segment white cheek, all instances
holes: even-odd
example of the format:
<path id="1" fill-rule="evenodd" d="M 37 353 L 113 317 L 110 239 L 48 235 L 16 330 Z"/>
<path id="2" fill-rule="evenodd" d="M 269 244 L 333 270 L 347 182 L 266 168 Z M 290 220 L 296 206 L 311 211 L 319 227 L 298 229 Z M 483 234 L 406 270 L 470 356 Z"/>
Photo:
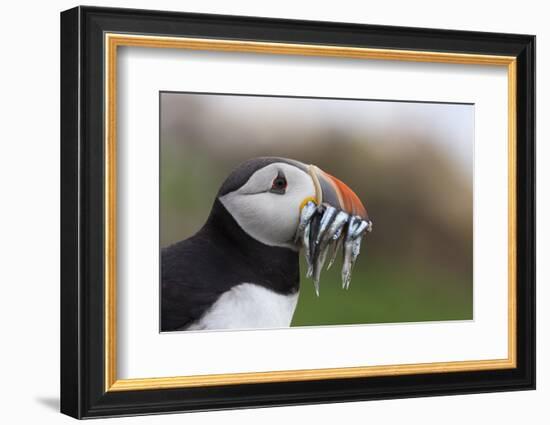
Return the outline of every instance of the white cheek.
<path id="1" fill-rule="evenodd" d="M 268 192 L 249 195 L 233 192 L 220 198 L 222 203 L 244 231 L 257 240 L 271 246 L 280 246 L 296 248 L 293 241 L 299 219 L 300 207 L 304 199 L 314 196 L 315 190 L 313 183 L 308 176 L 301 178 L 289 179 L 289 186 L 285 194 L 281 195 Z"/>

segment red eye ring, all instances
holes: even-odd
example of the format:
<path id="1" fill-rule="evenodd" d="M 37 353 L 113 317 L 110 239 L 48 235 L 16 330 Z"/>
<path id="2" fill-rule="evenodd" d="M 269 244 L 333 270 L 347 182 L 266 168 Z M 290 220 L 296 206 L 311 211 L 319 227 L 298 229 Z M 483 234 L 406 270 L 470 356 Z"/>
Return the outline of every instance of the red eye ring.
<path id="1" fill-rule="evenodd" d="M 279 173 L 274 179 L 272 183 L 271 193 L 272 192 L 280 194 L 284 194 L 287 187 L 287 181 L 285 176 L 281 173 Z"/>
<path id="2" fill-rule="evenodd" d="M 285 178 L 283 177 L 278 177 L 274 179 L 272 187 L 274 188 L 281 189 L 285 189 L 287 186 L 287 182 Z"/>

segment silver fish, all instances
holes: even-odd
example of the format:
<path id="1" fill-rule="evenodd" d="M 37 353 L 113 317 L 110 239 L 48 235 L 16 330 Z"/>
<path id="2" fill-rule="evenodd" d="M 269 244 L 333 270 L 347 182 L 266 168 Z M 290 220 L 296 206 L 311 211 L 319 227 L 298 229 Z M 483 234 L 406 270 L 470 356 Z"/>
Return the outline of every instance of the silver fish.
<path id="1" fill-rule="evenodd" d="M 344 238 L 345 237 L 341 237 L 342 235 L 342 231 L 343 227 L 334 235 L 338 237 L 335 240 L 333 236 L 333 242 L 331 250 L 331 255 L 330 260 L 327 266 L 327 270 L 329 270 L 332 266 L 336 258 L 336 257 L 342 246 L 342 242 Z"/>
<path id="2" fill-rule="evenodd" d="M 346 213 L 340 210 L 330 225 L 325 235 L 325 239 L 332 239 L 332 241 L 336 241 L 340 236 L 343 229 L 349 217 L 350 216 Z"/>
<path id="3" fill-rule="evenodd" d="M 349 279 L 347 283 L 346 289 L 348 289 L 351 281 L 351 272 L 358 257 L 360 253 L 361 245 L 365 232 L 372 232 L 372 222 L 369 220 L 362 220 L 360 224 L 356 227 L 354 233 L 352 237 L 351 248 L 352 249 L 351 260 L 350 274 Z"/>
<path id="4" fill-rule="evenodd" d="M 361 236 L 364 232 L 368 230 L 370 223 L 368 220 L 361 220 L 357 226 L 355 228 L 352 235 L 352 238 L 355 239 Z"/>
<path id="5" fill-rule="evenodd" d="M 318 262 L 316 266 L 320 270 L 324 265 L 327 257 L 334 261 L 333 257 L 335 256 L 334 250 L 337 244 L 336 243 L 341 234 L 349 215 L 344 212 L 338 212 L 337 214 L 333 214 L 327 209 L 327 213 L 334 217 L 327 228 L 326 226 L 324 231 L 321 223 L 320 235 L 318 237 L 320 237 L 320 241 L 317 248 L 319 252 Z"/>
<path id="6" fill-rule="evenodd" d="M 315 266 L 317 263 L 319 251 L 316 241 L 320 226 L 321 216 L 320 214 L 314 214 L 308 226 L 309 227 L 308 242 L 308 249 L 306 252 L 306 256 L 309 256 L 310 264 L 308 271 L 307 276 L 310 277 L 314 274 L 315 270 Z M 317 208 L 318 212 L 323 209 Z"/>
<path id="7" fill-rule="evenodd" d="M 360 253 L 360 250 L 362 241 L 362 237 L 359 237 L 353 240 L 352 249 L 352 266 L 354 265 Z"/>
<path id="8" fill-rule="evenodd" d="M 331 253 L 329 262 L 327 266 L 327 271 L 332 266 L 336 258 L 337 254 L 341 247 L 342 241 L 342 234 L 349 216 L 346 212 L 340 211 L 337 215 L 329 228 L 326 235 L 330 238 L 329 242 L 331 245 L 330 249 Z"/>
<path id="9" fill-rule="evenodd" d="M 352 260 L 353 244 L 353 240 L 346 240 L 344 243 L 343 255 L 344 255 L 342 270 L 342 288 L 346 290 L 349 286 L 349 283 L 351 279 Z"/>
<path id="10" fill-rule="evenodd" d="M 320 275 L 321 273 L 329 253 L 332 252 L 332 248 L 334 244 L 332 240 L 328 240 L 330 241 L 326 243 L 320 249 L 319 255 L 318 255 L 316 263 L 314 265 L 314 283 L 316 290 L 317 295 L 319 295 L 319 287 Z"/>
<path id="11" fill-rule="evenodd" d="M 313 267 L 314 271 L 313 272 L 313 280 L 315 291 L 317 296 L 319 296 L 320 290 L 320 284 L 319 286 L 320 279 L 320 275 L 324 264 L 326 260 L 328 250 L 328 246 L 321 251 L 317 257 Z"/>
<path id="12" fill-rule="evenodd" d="M 321 241 L 324 239 L 324 235 L 329 225 L 336 214 L 337 210 L 334 207 L 327 205 L 324 211 L 321 219 L 320 224 L 319 230 L 316 237 L 316 242 L 315 240 L 316 245 L 320 245 Z"/>
<path id="13" fill-rule="evenodd" d="M 318 297 L 320 296 L 320 291 L 319 280 L 314 278 L 314 287 L 317 298 Z"/>
<path id="14" fill-rule="evenodd" d="M 360 218 L 356 216 L 352 216 L 349 218 L 347 232 L 345 237 L 346 241 L 352 239 L 356 231 L 358 226 L 360 226 L 361 222 Z"/>
<path id="15" fill-rule="evenodd" d="M 315 225 L 315 237 L 312 261 L 313 271 L 313 282 L 317 296 L 319 296 L 319 292 L 320 288 L 319 284 L 320 280 L 320 275 L 326 259 L 328 250 L 328 241 L 324 236 L 329 226 L 337 211 L 334 207 L 328 205 L 322 208 L 318 208 L 318 212 L 322 214 L 321 216 L 315 216 L 311 223 L 319 223 L 318 227 Z M 316 218 L 320 217 L 319 222 Z"/>
<path id="16" fill-rule="evenodd" d="M 314 202 L 309 201 L 302 209 L 300 220 L 296 235 L 296 242 L 301 239 L 305 254 L 307 266 L 307 277 L 312 279 L 316 295 L 320 296 L 320 276 L 328 257 L 329 259 L 327 270 L 333 265 L 338 252 L 343 251 L 342 280 L 343 289 L 349 289 L 353 267 L 360 253 L 362 239 L 365 233 L 372 231 L 372 223 L 369 219 L 364 220 L 358 216 L 352 216 L 327 204 L 317 206 Z"/>
<path id="17" fill-rule="evenodd" d="M 344 237 L 343 259 L 342 274 L 342 288 L 347 289 L 351 280 L 351 275 L 353 264 L 353 237 L 361 223 L 361 219 L 355 216 L 351 216 L 348 223 L 347 231 Z"/>
<path id="18" fill-rule="evenodd" d="M 350 285 L 352 273 L 355 262 L 360 252 L 360 247 L 362 238 L 357 238 L 345 244 L 344 251 L 344 264 L 342 270 L 342 288 L 348 290 Z"/>
<path id="19" fill-rule="evenodd" d="M 334 233 L 332 237 L 333 241 L 335 241 L 342 238 L 341 237 L 341 236 L 345 227 L 346 221 L 347 223 L 347 217 L 346 220 L 342 226 Z"/>
<path id="20" fill-rule="evenodd" d="M 313 201 L 309 201 L 304 206 L 301 211 L 299 222 L 295 238 L 295 242 L 299 241 L 302 237 L 304 233 L 306 227 L 315 213 L 317 209 L 317 205 Z"/>
<path id="21" fill-rule="evenodd" d="M 302 241 L 304 249 L 307 267 L 307 277 L 311 277 L 312 269 L 312 262 L 310 242 L 311 223 L 309 222 L 308 222 L 305 227 L 303 234 Z"/>
<path id="22" fill-rule="evenodd" d="M 352 252 L 350 272 L 349 279 L 346 286 L 346 289 L 350 289 L 349 288 L 351 281 L 351 273 L 355 264 L 356 261 L 360 253 L 361 244 L 362 240 L 361 236 L 354 239 L 351 243 L 352 247 L 351 248 Z"/>

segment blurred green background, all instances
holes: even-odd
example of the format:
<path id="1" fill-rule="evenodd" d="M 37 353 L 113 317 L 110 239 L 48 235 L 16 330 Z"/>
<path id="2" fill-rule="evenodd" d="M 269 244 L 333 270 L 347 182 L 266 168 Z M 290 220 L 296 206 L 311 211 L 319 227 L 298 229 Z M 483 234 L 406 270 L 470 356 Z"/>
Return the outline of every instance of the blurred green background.
<path id="1" fill-rule="evenodd" d="M 473 201 L 472 197 L 474 110 L 472 105 L 427 103 L 221 95 L 163 92 L 160 96 L 161 143 L 160 234 L 163 247 L 192 235 L 202 226 L 208 215 L 218 189 L 230 172 L 242 161 L 259 156 L 282 156 L 314 164 L 348 184 L 363 201 L 374 224 L 373 232 L 365 238 L 360 256 L 355 266 L 350 289 L 344 292 L 341 287 L 339 262 L 321 276 L 321 296 L 316 297 L 311 280 L 305 278 L 303 258 L 300 296 L 292 326 L 455 320 L 473 319 Z"/>

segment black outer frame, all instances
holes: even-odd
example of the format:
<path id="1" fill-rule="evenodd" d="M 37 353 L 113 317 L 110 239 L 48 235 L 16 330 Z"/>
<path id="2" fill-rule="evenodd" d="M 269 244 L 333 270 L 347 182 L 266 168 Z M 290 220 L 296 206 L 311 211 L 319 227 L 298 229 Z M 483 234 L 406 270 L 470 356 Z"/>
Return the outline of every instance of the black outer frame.
<path id="1" fill-rule="evenodd" d="M 61 413 L 80 418 L 302 404 L 535 389 L 535 36 L 336 23 L 109 8 L 77 7 L 61 13 Z M 104 138 L 104 53 L 103 36 L 105 32 L 115 32 L 227 39 L 446 52 L 517 56 L 517 335 L 517 368 L 506 370 L 442 373 L 278 383 L 269 383 L 193 388 L 115 392 L 104 392 Z"/>

